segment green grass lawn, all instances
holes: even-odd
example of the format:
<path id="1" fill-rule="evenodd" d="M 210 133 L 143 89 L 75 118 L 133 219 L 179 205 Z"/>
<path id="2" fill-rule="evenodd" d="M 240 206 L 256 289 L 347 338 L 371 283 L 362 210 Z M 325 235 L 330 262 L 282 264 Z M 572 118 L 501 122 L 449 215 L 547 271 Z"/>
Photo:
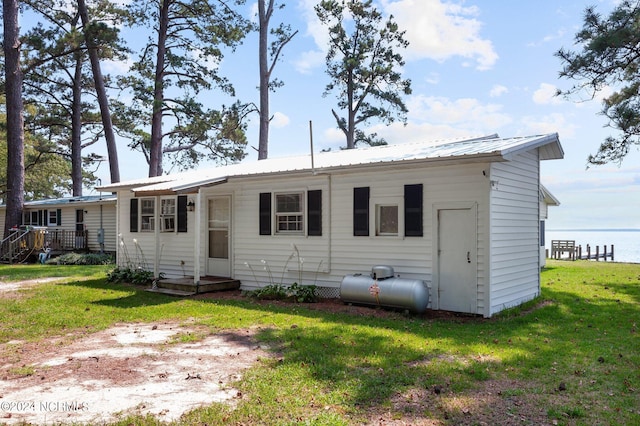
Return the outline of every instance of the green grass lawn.
<path id="1" fill-rule="evenodd" d="M 513 424 L 640 424 L 640 265 L 582 261 L 574 262 L 548 261 L 548 268 L 542 272 L 542 297 L 491 319 L 460 317 L 437 319 L 398 315 L 383 319 L 305 309 L 304 305 L 274 306 L 250 301 L 178 299 L 146 292 L 136 287 L 106 283 L 104 267 L 0 266 L 1 282 L 47 276 L 67 276 L 61 281 L 22 291 L 20 297 L 0 299 L 0 348 L 14 340 L 36 340 L 75 332 L 88 333 L 122 322 L 194 319 L 212 330 L 260 326 L 257 338 L 278 350 L 273 358 L 260 360 L 235 386 L 244 396 L 234 409 L 224 404 L 213 404 L 186 414 L 180 424 L 358 424 L 375 421 L 381 412 L 388 419 L 432 419 L 434 424 L 473 424 L 510 419 Z M 128 418 L 120 424 L 158 424 L 156 418 Z"/>

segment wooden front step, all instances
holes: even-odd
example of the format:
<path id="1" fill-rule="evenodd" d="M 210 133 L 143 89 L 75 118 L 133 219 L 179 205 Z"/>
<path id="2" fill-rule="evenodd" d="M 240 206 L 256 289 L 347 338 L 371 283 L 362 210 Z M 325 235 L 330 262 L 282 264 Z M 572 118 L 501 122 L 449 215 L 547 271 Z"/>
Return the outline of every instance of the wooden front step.
<path id="1" fill-rule="evenodd" d="M 149 291 L 178 296 L 189 296 L 201 293 L 229 290 L 235 290 L 240 288 L 241 281 L 224 277 L 202 277 L 199 284 L 194 284 L 193 277 L 186 277 L 177 279 L 165 279 L 157 281 L 156 288 L 149 289 Z"/>

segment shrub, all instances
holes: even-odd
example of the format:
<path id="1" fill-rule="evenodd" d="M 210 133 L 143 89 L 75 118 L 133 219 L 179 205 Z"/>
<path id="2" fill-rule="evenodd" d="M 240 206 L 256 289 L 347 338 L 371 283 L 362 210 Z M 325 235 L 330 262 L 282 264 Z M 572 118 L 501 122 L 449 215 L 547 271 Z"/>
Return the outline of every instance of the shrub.
<path id="1" fill-rule="evenodd" d="M 145 270 L 140 268 L 134 269 L 126 267 L 117 267 L 107 274 L 107 281 L 117 283 L 124 282 L 139 285 L 144 285 L 152 283 L 154 279 L 154 276 L 152 271 Z M 162 272 L 159 278 L 162 278 L 164 274 Z"/>
<path id="2" fill-rule="evenodd" d="M 106 265 L 114 263 L 114 259 L 113 255 L 104 253 L 67 253 L 49 260 L 48 259 L 47 264 L 64 265 Z"/>
<path id="3" fill-rule="evenodd" d="M 247 296 L 262 300 L 290 300 L 299 303 L 313 303 L 318 301 L 318 298 L 315 285 L 298 285 L 297 283 L 293 283 L 290 287 L 286 287 L 279 284 L 268 285 L 263 287 L 246 293 Z"/>

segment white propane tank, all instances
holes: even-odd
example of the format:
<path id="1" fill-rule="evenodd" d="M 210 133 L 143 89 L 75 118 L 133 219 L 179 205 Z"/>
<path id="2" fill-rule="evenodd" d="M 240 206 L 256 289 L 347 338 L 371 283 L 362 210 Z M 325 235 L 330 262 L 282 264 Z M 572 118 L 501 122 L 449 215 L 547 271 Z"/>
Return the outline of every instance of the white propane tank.
<path id="1" fill-rule="evenodd" d="M 340 289 L 340 297 L 344 303 L 351 303 L 373 305 L 395 308 L 406 309 L 416 313 L 423 313 L 427 308 L 429 297 L 429 290 L 427 284 L 423 281 L 415 279 L 406 279 L 395 277 L 380 279 L 375 279 L 371 277 L 359 274 L 347 275 L 343 278 Z"/>

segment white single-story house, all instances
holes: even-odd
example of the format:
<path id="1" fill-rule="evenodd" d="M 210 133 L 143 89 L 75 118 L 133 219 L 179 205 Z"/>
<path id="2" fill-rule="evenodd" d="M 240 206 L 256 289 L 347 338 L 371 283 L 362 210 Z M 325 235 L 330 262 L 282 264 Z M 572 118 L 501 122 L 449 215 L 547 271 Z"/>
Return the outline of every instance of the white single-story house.
<path id="1" fill-rule="evenodd" d="M 542 268 L 546 266 L 546 257 L 547 259 L 545 244 L 546 244 L 545 233 L 545 227 L 546 219 L 548 219 L 548 207 L 553 206 L 559 206 L 560 202 L 544 185 L 540 185 L 540 258 L 540 267 Z"/>
<path id="2" fill-rule="evenodd" d="M 47 242 L 53 250 L 68 251 L 102 251 L 115 253 L 117 240 L 116 223 L 116 206 L 117 196 L 110 194 L 69 197 L 28 201 L 24 202 L 22 223 L 10 226 L 23 226 L 46 227 Z M 0 205 L 0 229 L 4 229 L 5 213 L 6 205 Z"/>
<path id="3" fill-rule="evenodd" d="M 314 284 L 323 296 L 338 296 L 342 278 L 349 274 L 369 274 L 374 265 L 389 265 L 400 277 L 427 282 L 430 290 L 429 308 L 490 316 L 536 297 L 540 292 L 540 160 L 561 159 L 564 154 L 557 133 L 537 136 L 500 138 L 496 135 L 478 138 L 399 144 L 284 158 L 275 158 L 107 185 L 97 190 L 117 193 L 118 264 L 130 262 L 132 256 L 143 257 L 156 276 L 189 277 L 197 284 L 206 276 L 224 276 L 240 280 L 244 289 L 252 289 L 269 284 Z"/>

